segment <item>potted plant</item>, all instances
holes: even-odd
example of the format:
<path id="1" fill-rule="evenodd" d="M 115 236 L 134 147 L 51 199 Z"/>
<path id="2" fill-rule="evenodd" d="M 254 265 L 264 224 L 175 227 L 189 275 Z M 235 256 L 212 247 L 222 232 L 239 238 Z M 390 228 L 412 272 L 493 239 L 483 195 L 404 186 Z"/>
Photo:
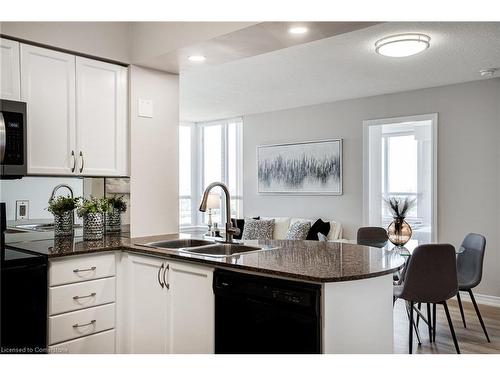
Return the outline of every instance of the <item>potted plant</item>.
<path id="1" fill-rule="evenodd" d="M 404 246 L 411 238 L 412 234 L 412 230 L 409 224 L 405 220 L 407 213 L 416 203 L 416 199 L 405 197 L 404 198 L 398 197 L 389 197 L 384 200 L 393 217 L 393 220 L 388 227 L 387 230 L 389 240 L 396 246 Z"/>
<path id="2" fill-rule="evenodd" d="M 100 198 L 90 197 L 90 199 L 83 199 L 77 210 L 78 216 L 83 218 L 83 240 L 97 240 L 103 238 L 104 230 L 104 214 L 108 208 L 108 203 L 106 198 Z"/>
<path id="3" fill-rule="evenodd" d="M 115 196 L 107 199 L 108 204 L 108 208 L 105 214 L 106 232 L 119 232 L 121 229 L 121 213 L 125 212 L 127 208 L 127 205 L 122 196 Z"/>
<path id="4" fill-rule="evenodd" d="M 47 210 L 54 215 L 54 236 L 68 236 L 73 235 L 74 225 L 74 211 L 78 204 L 79 198 L 72 198 L 68 196 L 59 196 L 59 197 L 49 200 Z"/>

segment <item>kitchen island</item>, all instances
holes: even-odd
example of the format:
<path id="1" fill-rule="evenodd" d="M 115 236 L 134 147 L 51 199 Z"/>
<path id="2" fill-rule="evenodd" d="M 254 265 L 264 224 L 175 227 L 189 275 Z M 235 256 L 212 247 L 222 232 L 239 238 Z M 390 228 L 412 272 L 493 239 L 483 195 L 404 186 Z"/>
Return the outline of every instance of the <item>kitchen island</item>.
<path id="1" fill-rule="evenodd" d="M 135 286 L 126 282 L 139 274 L 130 272 L 131 268 L 121 266 L 124 258 L 160 259 L 158 273 L 153 275 L 163 284 L 160 278 L 163 271 L 163 282 L 167 285 L 166 268 L 173 269 L 169 263 L 191 265 L 197 270 L 226 270 L 321 285 L 321 353 L 393 353 L 392 274 L 402 267 L 404 260 L 397 252 L 345 243 L 306 241 L 293 241 L 277 240 L 244 242 L 253 245 L 267 245 L 273 249 L 240 254 L 224 258 L 217 258 L 178 251 L 143 246 L 149 242 L 192 237 L 185 234 L 168 235 L 129 239 L 118 235 L 108 235 L 98 241 L 84 241 L 80 238 L 60 238 L 35 241 L 13 242 L 15 236 L 7 236 L 9 246 L 48 255 L 51 265 L 56 265 L 70 259 L 113 253 L 116 257 L 116 352 L 134 352 L 131 336 L 120 331 L 128 324 L 125 310 L 131 299 L 127 291 Z M 213 303 L 207 293 L 203 299 L 208 310 L 199 316 L 208 317 L 213 321 Z M 204 275 L 204 287 L 208 291 L 212 281 L 210 272 Z M 209 327 L 204 334 L 208 342 L 213 339 L 214 331 Z M 208 346 L 195 352 L 212 351 Z M 141 304 L 147 303 L 148 299 L 141 295 Z M 152 307 L 158 302 L 151 300 Z M 185 353 L 191 351 L 184 346 Z M 186 271 L 186 274 L 198 272 Z"/>

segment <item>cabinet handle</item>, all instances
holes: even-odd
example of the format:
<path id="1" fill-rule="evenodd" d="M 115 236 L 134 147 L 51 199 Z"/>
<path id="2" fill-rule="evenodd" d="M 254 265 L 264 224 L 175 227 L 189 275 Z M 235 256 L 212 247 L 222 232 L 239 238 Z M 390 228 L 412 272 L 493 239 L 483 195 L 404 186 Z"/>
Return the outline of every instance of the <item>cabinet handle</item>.
<path id="1" fill-rule="evenodd" d="M 76 159 L 74 150 L 72 150 L 71 153 L 71 155 L 73 159 L 73 166 L 71 170 L 72 173 L 75 172 L 76 166 Z"/>
<path id="2" fill-rule="evenodd" d="M 71 327 L 75 328 L 78 328 L 94 324 L 96 323 L 96 320 L 95 319 L 91 320 L 89 323 L 83 324 L 75 324 Z"/>
<path id="3" fill-rule="evenodd" d="M 81 167 L 79 171 L 81 173 L 83 172 L 84 166 L 84 158 L 83 153 L 84 152 L 80 151 L 79 155 L 81 159 L 82 163 L 81 162 Z"/>
<path id="4" fill-rule="evenodd" d="M 73 271 L 74 273 L 83 272 L 90 271 L 94 271 L 96 270 L 96 266 L 92 266 L 91 268 L 81 269 L 74 269 Z"/>
<path id="5" fill-rule="evenodd" d="M 169 264 L 167 264 L 163 273 L 163 280 L 165 287 L 166 285 L 167 290 L 169 290 L 169 283 L 167 281 L 168 277 L 167 278 L 166 280 L 166 275 L 168 276 L 167 271 L 168 273 L 169 271 Z"/>
<path id="6" fill-rule="evenodd" d="M 162 263 L 161 267 L 159 267 L 157 275 L 157 277 L 159 284 L 163 289 L 165 285 L 164 284 L 160 279 L 161 270 L 164 268 L 164 263 Z"/>
<path id="7" fill-rule="evenodd" d="M 82 296 L 74 296 L 73 299 L 76 300 L 84 298 L 88 298 L 95 297 L 96 295 L 96 293 L 94 292 L 88 295 Z"/>

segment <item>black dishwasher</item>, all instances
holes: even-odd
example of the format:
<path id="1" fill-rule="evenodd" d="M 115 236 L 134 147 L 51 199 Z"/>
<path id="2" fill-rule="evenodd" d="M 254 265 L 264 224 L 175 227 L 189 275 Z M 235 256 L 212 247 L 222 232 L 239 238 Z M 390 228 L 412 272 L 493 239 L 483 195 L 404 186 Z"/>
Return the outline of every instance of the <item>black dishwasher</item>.
<path id="1" fill-rule="evenodd" d="M 239 273 L 222 270 L 216 270 L 214 274 L 213 288 L 215 295 L 215 354 L 313 354 L 321 352 L 321 327 L 320 304 L 321 289 L 319 285 L 298 282 Z"/>

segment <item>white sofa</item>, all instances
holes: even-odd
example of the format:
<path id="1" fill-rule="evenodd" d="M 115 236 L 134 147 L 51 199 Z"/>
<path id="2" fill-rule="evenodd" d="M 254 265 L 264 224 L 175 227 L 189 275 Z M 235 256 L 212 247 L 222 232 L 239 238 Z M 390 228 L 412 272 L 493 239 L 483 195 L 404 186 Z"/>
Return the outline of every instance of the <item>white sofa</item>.
<path id="1" fill-rule="evenodd" d="M 312 226 L 317 219 L 298 218 L 284 217 L 260 217 L 260 219 L 267 220 L 274 219 L 275 223 L 273 235 L 273 239 L 284 239 L 290 225 L 298 221 L 309 221 Z M 330 222 L 330 230 L 327 237 L 328 241 L 338 240 L 342 238 L 342 227 L 340 223 L 336 221 L 324 220 Z"/>

